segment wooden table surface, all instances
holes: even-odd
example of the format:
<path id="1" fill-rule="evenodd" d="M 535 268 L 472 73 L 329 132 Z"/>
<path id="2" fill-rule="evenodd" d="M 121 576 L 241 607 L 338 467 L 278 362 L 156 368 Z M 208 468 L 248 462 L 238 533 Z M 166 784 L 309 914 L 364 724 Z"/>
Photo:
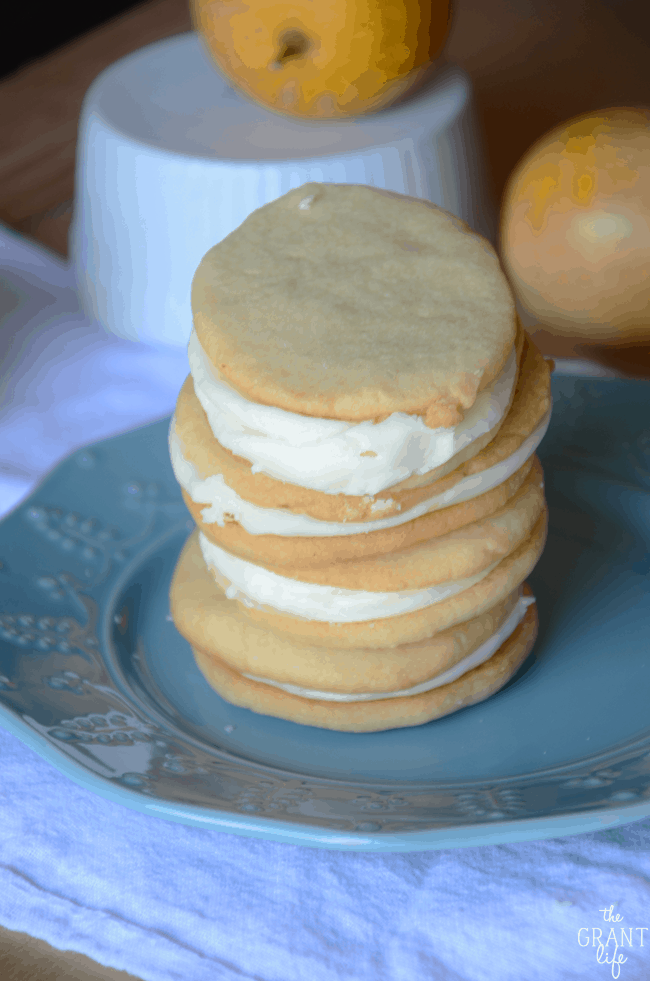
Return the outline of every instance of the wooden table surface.
<path id="1" fill-rule="evenodd" d="M 558 123 L 574 115 L 614 105 L 650 104 L 650 15 L 646 0 L 454 0 L 454 21 L 446 52 L 467 70 L 472 79 L 493 191 L 498 201 L 509 174 L 532 142 Z M 74 163 L 78 117 L 84 93 L 95 77 L 114 61 L 145 45 L 191 29 L 187 0 L 150 0 L 0 81 L 0 220 L 65 256 L 72 209 Z M 0 965 L 3 981 L 125 981 L 132 976 L 104 968 L 79 954 L 55 951 L 44 942 L 0 928 Z M 546 355 L 591 357 L 633 376 L 650 377 L 650 348 L 600 348 L 569 338 L 559 338 L 539 326 L 535 339 Z"/>

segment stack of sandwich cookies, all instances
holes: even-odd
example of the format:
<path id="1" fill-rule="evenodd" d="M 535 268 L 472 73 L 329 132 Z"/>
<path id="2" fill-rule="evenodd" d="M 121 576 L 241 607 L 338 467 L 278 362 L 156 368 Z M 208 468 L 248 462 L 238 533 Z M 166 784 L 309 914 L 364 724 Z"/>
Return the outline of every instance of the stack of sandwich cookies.
<path id="1" fill-rule="evenodd" d="M 535 604 L 524 582 L 545 545 L 546 514 L 541 469 L 534 453 L 548 425 L 550 406 L 549 368 L 519 327 L 510 290 L 492 248 L 459 220 L 427 202 L 360 186 L 305 185 L 252 214 L 236 231 L 206 255 L 195 276 L 192 295 L 195 328 L 189 347 L 191 374 L 180 393 L 169 436 L 172 464 L 197 527 L 179 560 L 171 590 L 172 614 L 209 683 L 228 700 L 260 712 L 326 728 L 365 731 L 422 723 L 487 697 L 511 677 L 532 647 L 536 632 Z"/>

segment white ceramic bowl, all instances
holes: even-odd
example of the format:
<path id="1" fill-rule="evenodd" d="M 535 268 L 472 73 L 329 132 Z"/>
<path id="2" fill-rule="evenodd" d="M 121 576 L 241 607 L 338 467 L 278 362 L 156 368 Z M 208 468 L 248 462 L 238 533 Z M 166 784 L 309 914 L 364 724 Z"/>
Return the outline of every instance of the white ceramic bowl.
<path id="1" fill-rule="evenodd" d="M 82 302 L 89 314 L 118 336 L 157 345 L 186 346 L 191 329 L 190 287 L 195 270 L 206 251 L 236 228 L 252 211 L 308 181 L 368 184 L 426 198 L 450 210 L 493 240 L 495 211 L 486 194 L 473 114 L 471 86 L 467 75 L 455 66 L 445 66 L 428 88 L 405 105 L 356 119 L 318 122 L 288 119 L 263 109 L 233 90 L 214 67 L 198 35 L 192 32 L 150 45 L 115 63 L 98 77 L 87 92 L 81 112 L 77 158 L 74 216 L 70 234 L 70 252 Z"/>

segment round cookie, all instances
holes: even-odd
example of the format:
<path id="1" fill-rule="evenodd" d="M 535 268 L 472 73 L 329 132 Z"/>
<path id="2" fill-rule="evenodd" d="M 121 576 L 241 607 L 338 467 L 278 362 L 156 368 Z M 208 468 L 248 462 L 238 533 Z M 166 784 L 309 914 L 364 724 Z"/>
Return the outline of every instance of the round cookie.
<path id="1" fill-rule="evenodd" d="M 394 592 L 424 588 L 474 576 L 507 556 L 528 538 L 545 506 L 541 465 L 537 459 L 524 482 L 502 507 L 486 517 L 438 537 L 419 542 L 409 547 L 385 554 L 376 554 L 357 560 L 339 561 L 315 567 L 280 567 L 258 561 L 251 563 L 258 568 L 264 568 L 286 579 L 356 591 L 361 583 L 367 592 Z M 216 573 L 221 575 L 221 568 L 217 560 Z"/>
<path id="2" fill-rule="evenodd" d="M 339 731 L 368 732 L 419 725 L 455 712 L 462 708 L 484 700 L 504 686 L 517 671 L 532 649 L 537 635 L 537 611 L 534 603 L 528 609 L 521 623 L 491 658 L 451 683 L 418 695 L 388 698 L 374 701 L 344 703 L 304 698 L 244 677 L 220 659 L 197 648 L 192 648 L 197 666 L 213 689 L 227 701 L 255 712 L 313 726 Z"/>
<path id="3" fill-rule="evenodd" d="M 458 218 L 422 199 L 386 194 L 364 185 L 309 183 L 251 213 L 239 227 L 205 254 L 194 276 L 191 294 L 194 325 L 200 344 L 219 373 L 248 400 L 309 416 L 355 422 L 384 418 L 395 412 L 421 415 L 430 428 L 449 427 L 461 421 L 479 393 L 497 377 L 510 355 L 517 329 L 514 299 L 493 247 Z"/>
<path id="4" fill-rule="evenodd" d="M 223 589 L 217 585 L 192 548 L 184 548 L 177 565 L 170 592 L 170 609 L 177 629 L 192 646 L 220 658 L 236 671 L 317 690 L 348 692 L 389 692 L 417 685 L 449 669 L 489 639 L 507 617 L 518 595 L 519 589 L 482 614 L 423 640 L 388 648 L 375 649 L 364 647 L 345 649 L 314 647 L 301 640 L 278 634 L 251 620 L 237 603 L 227 598 Z"/>
<path id="5" fill-rule="evenodd" d="M 461 480 L 501 463 L 515 452 L 540 424 L 550 409 L 550 370 L 540 353 L 528 338 L 522 335 L 522 353 L 519 373 L 510 409 L 494 436 L 486 435 L 488 442 L 479 449 L 481 438 L 458 454 L 446 465 L 422 476 L 412 477 L 375 498 L 368 496 L 333 495 L 281 481 L 261 472 L 253 473 L 250 462 L 229 452 L 214 437 L 205 414 L 195 395 L 191 375 L 185 382 L 178 397 L 173 428 L 186 457 L 202 480 L 221 473 L 225 482 L 237 495 L 256 506 L 301 514 L 326 522 L 360 522 L 377 520 L 378 504 L 382 518 L 398 514 L 452 488 Z M 237 522 L 228 522 L 224 529 L 214 522 L 211 529 L 213 539 L 229 547 L 238 535 L 243 542 L 247 534 Z M 206 509 L 204 504 L 195 505 L 186 497 L 196 521 Z M 328 550 L 328 540 L 319 538 L 319 549 Z"/>
<path id="6" fill-rule="evenodd" d="M 481 615 L 506 599 L 527 577 L 539 559 L 545 544 L 547 524 L 546 509 L 538 520 L 529 538 L 475 585 L 443 601 L 411 613 L 368 621 L 337 623 L 305 619 L 267 607 L 245 606 L 237 600 L 231 600 L 233 616 L 240 617 L 263 629 L 272 631 L 296 644 L 347 650 L 364 647 L 376 650 L 424 640 L 467 620 Z M 189 536 L 177 567 L 177 575 L 182 575 L 186 591 L 201 588 L 200 583 L 207 578 L 214 582 L 204 562 L 196 530 Z M 171 598 L 173 619 L 182 622 L 182 611 L 174 600 L 177 595 L 172 584 Z"/>
<path id="7" fill-rule="evenodd" d="M 341 623 L 306 619 L 279 611 L 269 607 L 245 607 L 251 619 L 277 631 L 309 640 L 310 645 L 348 648 L 360 646 L 386 647 L 423 639 L 487 610 L 503 599 L 525 580 L 540 558 L 546 540 L 547 514 L 546 510 L 539 519 L 530 537 L 475 585 L 443 601 L 410 613 L 367 621 Z"/>
<path id="8" fill-rule="evenodd" d="M 358 561 L 377 555 L 384 555 L 408 548 L 433 538 L 438 538 L 492 514 L 504 506 L 527 480 L 537 458 L 533 456 L 504 482 L 491 490 L 474 498 L 421 516 L 394 527 L 348 535 L 313 537 L 249 534 L 236 522 L 227 522 L 222 526 L 201 521 L 202 505 L 195 504 L 184 490 L 180 492 L 197 526 L 210 541 L 243 559 L 277 569 L 316 568 L 337 562 Z"/>

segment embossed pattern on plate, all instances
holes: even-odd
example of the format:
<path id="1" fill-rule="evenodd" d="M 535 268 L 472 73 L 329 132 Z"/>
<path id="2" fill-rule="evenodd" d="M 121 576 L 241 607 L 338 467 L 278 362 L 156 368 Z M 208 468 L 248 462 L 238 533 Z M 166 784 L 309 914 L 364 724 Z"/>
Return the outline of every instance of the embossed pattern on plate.
<path id="1" fill-rule="evenodd" d="M 508 686 L 485 702 L 424 726 L 372 734 L 344 734 L 283 722 L 231 706 L 213 692 L 196 669 L 189 648 L 169 620 L 167 590 L 178 553 L 192 526 L 167 460 L 166 421 L 91 446 L 62 463 L 24 503 L 0 524 L 0 723 L 79 783 L 124 805 L 189 824 L 313 846 L 373 850 L 405 850 L 554 836 L 650 815 L 650 713 L 647 708 L 650 662 L 647 639 L 650 625 L 650 387 L 644 382 L 554 376 L 554 418 L 541 450 L 551 517 L 548 546 L 531 580 L 540 608 L 541 628 L 537 647 Z"/>

